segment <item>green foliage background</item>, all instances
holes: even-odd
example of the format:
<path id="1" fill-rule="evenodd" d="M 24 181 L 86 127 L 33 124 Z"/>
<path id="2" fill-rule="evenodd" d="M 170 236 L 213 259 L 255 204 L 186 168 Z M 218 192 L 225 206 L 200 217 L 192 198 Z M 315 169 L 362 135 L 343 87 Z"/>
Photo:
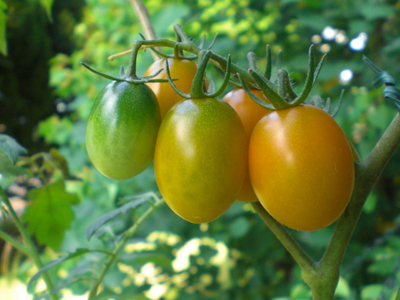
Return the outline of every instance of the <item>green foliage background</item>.
<path id="1" fill-rule="evenodd" d="M 157 36 L 174 39 L 173 24 L 180 23 L 187 34 L 199 42 L 202 34 L 206 34 L 208 43 L 219 33 L 213 50 L 224 56 L 231 54 L 234 62 L 247 68 L 246 53 L 252 51 L 258 55 L 260 68 L 265 66 L 265 45 L 270 44 L 275 59 L 279 50 L 283 50 L 283 62 L 300 92 L 305 79 L 308 48 L 316 35 L 320 36 L 326 25 L 342 31 L 348 39 L 345 43 L 322 39 L 316 43 L 319 58 L 329 45 L 328 57 L 312 95 L 331 98 L 336 106 L 341 90 L 345 89 L 344 101 L 336 119 L 359 151 L 362 159 L 366 157 L 397 111 L 382 96 L 382 90 L 372 88 L 373 73 L 361 62 L 362 55 L 366 55 L 383 69 L 400 79 L 400 2 L 369 0 L 341 1 L 299 1 L 291 0 L 273 1 L 223 0 L 174 1 L 146 0 L 145 4 L 149 11 Z M 117 76 L 120 65 L 128 66 L 129 56 L 108 61 L 107 56 L 129 49 L 142 30 L 128 1 L 87 0 L 80 21 L 69 22 L 75 48 L 65 54 L 55 51 L 49 61 L 49 85 L 52 90 L 51 99 L 58 112 L 38 122 L 29 138 L 44 141 L 43 149 L 56 146 L 68 164 L 71 177 L 63 177 L 56 172 L 49 177 L 44 188 L 55 193 L 45 193 L 39 189 L 31 189 L 27 197 L 30 204 L 24 215 L 29 231 L 43 249 L 43 259 L 55 259 L 57 255 L 83 248 L 111 250 L 120 233 L 130 226 L 145 207 L 120 216 L 107 224 L 89 241 L 84 237 L 87 226 L 134 195 L 157 190 L 152 167 L 132 180 L 121 182 L 112 181 L 99 174 L 90 164 L 85 148 L 85 126 L 94 100 L 107 81 L 88 72 L 79 64 L 83 61 L 99 71 Z M 137 295 L 135 299 L 254 299 L 310 299 L 309 289 L 301 279 L 300 269 L 274 236 L 247 204 L 235 203 L 229 211 L 216 221 L 199 226 L 183 221 L 164 206 L 149 219 L 126 248 L 124 253 L 106 277 L 99 299 L 121 298 L 125 295 Z M 397 151 L 367 202 L 345 258 L 336 295 L 336 299 L 394 299 L 400 284 L 400 171 L 400 152 Z M 89 252 L 58 267 L 54 274 L 67 274 L 72 278 L 84 279 L 68 286 L 76 294 L 84 294 L 105 258 L 103 253 Z M 333 225 L 315 232 L 291 232 L 315 260 L 321 256 L 334 229 Z M 348 44 L 363 31 L 368 37 L 366 48 L 361 51 L 353 51 Z M 149 52 L 139 55 L 138 73 L 142 74 L 153 61 Z M 0 0 L 0 50 L 4 54 L 2 12 L 11 15 Z M 347 85 L 339 81 L 339 73 L 345 69 L 351 69 L 355 76 Z M 23 261 L 16 274 L 22 281 L 28 280 L 26 272 L 31 266 L 29 261 Z M 2 186 L 9 186 L 14 182 L 12 178 L 2 178 Z M 61 14 L 57 20 L 53 14 L 53 25 L 69 18 Z M 57 284 L 66 285 L 69 281 L 57 275 Z M 51 214 L 65 217 L 52 221 Z M 59 46 L 64 39 L 53 40 Z M 54 0 L 53 11 L 59 1 Z M 53 200 L 57 207 L 49 205 Z"/>

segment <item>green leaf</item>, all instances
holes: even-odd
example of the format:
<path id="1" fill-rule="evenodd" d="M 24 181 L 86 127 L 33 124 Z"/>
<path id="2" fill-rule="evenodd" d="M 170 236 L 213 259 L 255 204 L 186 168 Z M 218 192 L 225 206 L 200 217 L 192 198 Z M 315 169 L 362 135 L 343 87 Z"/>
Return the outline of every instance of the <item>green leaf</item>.
<path id="1" fill-rule="evenodd" d="M 380 295 L 383 288 L 383 285 L 379 284 L 371 284 L 373 285 L 369 285 L 363 288 L 361 292 L 361 299 L 364 300 L 371 300 L 378 299 L 378 298 Z"/>
<path id="2" fill-rule="evenodd" d="M 76 251 L 67 255 L 65 255 L 61 256 L 56 259 L 51 261 L 45 266 L 38 271 L 29 281 L 27 286 L 27 290 L 29 291 L 35 281 L 38 280 L 41 275 L 49 270 L 54 267 L 70 259 L 80 256 L 89 252 L 95 252 L 93 251 L 99 252 L 95 250 L 85 249 L 77 249 Z"/>
<path id="3" fill-rule="evenodd" d="M 161 267 L 166 270 L 169 271 L 173 272 L 173 269 L 171 260 L 169 257 L 162 253 L 152 252 L 147 252 L 143 253 L 138 253 L 126 255 L 120 255 L 119 260 L 130 265 L 142 265 L 149 262 L 153 262 L 156 265 Z"/>
<path id="4" fill-rule="evenodd" d="M 19 155 L 28 151 L 23 147 L 13 138 L 9 136 L 4 134 L 0 134 L 0 174 L 10 175 L 22 173 L 24 172 L 23 169 L 15 166 L 14 165 Z"/>
<path id="5" fill-rule="evenodd" d="M 378 198 L 377 194 L 373 193 L 371 193 L 368 197 L 363 207 L 363 211 L 368 214 L 369 214 L 375 211 L 376 206 L 378 202 Z"/>
<path id="6" fill-rule="evenodd" d="M 349 298 L 351 293 L 350 290 L 350 288 L 348 282 L 342 277 L 340 277 L 338 283 L 337 287 L 335 291 L 335 296 L 346 298 Z"/>
<path id="7" fill-rule="evenodd" d="M 5 0 L 0 0 L 0 53 L 4 55 L 5 56 L 7 56 L 7 49 L 6 30 L 6 15 L 5 11 L 7 8 L 7 4 L 3 1 Z"/>
<path id="8" fill-rule="evenodd" d="M 102 225 L 118 216 L 119 215 L 123 213 L 127 213 L 128 211 L 137 207 L 143 203 L 148 200 L 148 195 L 146 194 L 141 197 L 135 200 L 125 204 L 118 208 L 104 215 L 90 224 L 87 228 L 85 233 L 88 240 L 90 240 L 90 239 L 93 235 Z"/>
<path id="9" fill-rule="evenodd" d="M 59 181 L 50 185 L 37 189 L 31 189 L 28 195 L 28 199 L 31 203 L 26 210 L 22 218 L 27 222 L 27 228 L 29 233 L 35 236 L 39 244 L 46 245 L 54 249 L 58 249 L 62 242 L 65 230 L 69 228 L 71 222 L 74 218 L 74 214 L 70 206 L 79 202 L 78 196 L 66 193 L 63 181 Z"/>
<path id="10" fill-rule="evenodd" d="M 52 16 L 52 9 L 53 1 L 55 0 L 40 0 L 40 1 L 46 12 L 51 23 L 52 21 L 53 23 Z"/>

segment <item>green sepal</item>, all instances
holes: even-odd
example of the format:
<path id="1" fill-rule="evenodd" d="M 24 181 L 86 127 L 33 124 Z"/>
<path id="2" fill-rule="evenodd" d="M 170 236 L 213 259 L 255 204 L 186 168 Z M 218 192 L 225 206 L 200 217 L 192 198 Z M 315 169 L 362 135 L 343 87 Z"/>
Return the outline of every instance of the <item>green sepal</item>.
<path id="1" fill-rule="evenodd" d="M 225 76 L 222 84 L 218 90 L 213 93 L 209 94 L 204 94 L 208 97 L 214 98 L 219 96 L 219 95 L 223 93 L 229 83 L 230 78 L 231 62 L 231 57 L 232 56 L 228 55 L 227 62 L 227 66 Z"/>
<path id="2" fill-rule="evenodd" d="M 264 101 L 251 92 L 246 83 L 240 75 L 241 74 L 237 74 L 238 77 L 241 83 L 242 87 L 248 96 L 254 101 L 263 107 L 272 110 L 276 110 L 276 108 L 272 105 Z"/>
<path id="3" fill-rule="evenodd" d="M 305 84 L 302 91 L 299 96 L 290 103 L 292 106 L 296 106 L 300 104 L 305 101 L 311 90 L 315 81 L 314 74 L 315 70 L 314 65 L 314 58 L 315 54 L 314 51 L 314 47 L 312 44 L 309 49 L 309 62 L 307 75 Z"/>
<path id="4" fill-rule="evenodd" d="M 259 73 L 257 65 L 258 60 L 257 57 L 254 52 L 248 52 L 247 57 L 250 69 L 251 69 L 255 72 L 257 72 Z"/>
<path id="5" fill-rule="evenodd" d="M 204 93 L 203 86 L 203 82 L 206 69 L 208 62 L 212 55 L 212 52 L 208 50 L 201 50 L 199 54 L 198 70 L 197 71 L 193 80 L 191 89 L 190 93 L 190 97 L 194 98 L 202 98 L 206 97 Z"/>
<path id="6" fill-rule="evenodd" d="M 277 61 L 276 62 L 275 69 L 277 70 L 281 69 L 282 55 L 282 50 L 279 50 L 278 55 Z M 278 79 L 277 72 L 275 72 L 272 76 L 270 80 L 273 83 L 275 83 L 277 80 Z"/>
<path id="7" fill-rule="evenodd" d="M 335 117 L 339 110 L 341 106 L 343 100 L 344 94 L 344 90 L 345 92 L 344 88 L 341 92 L 340 99 L 339 97 L 339 102 L 333 112 L 329 114 L 333 117 Z"/>
<path id="8" fill-rule="evenodd" d="M 291 106 L 273 89 L 268 85 L 272 84 L 265 78 L 256 72 L 250 69 L 249 71 L 251 75 L 254 79 L 261 90 L 265 96 L 271 103 L 275 110 L 279 110 L 287 108 Z"/>
<path id="9" fill-rule="evenodd" d="M 207 49 L 207 50 L 211 50 L 211 49 L 214 45 L 218 36 L 218 33 L 216 33 L 212 41 Z"/>
<path id="10" fill-rule="evenodd" d="M 203 34 L 200 42 L 198 46 L 199 49 L 203 49 L 204 46 L 206 41 L 206 36 L 207 35 Z"/>
<path id="11" fill-rule="evenodd" d="M 266 61 L 267 59 L 266 67 L 264 75 L 265 78 L 269 80 L 271 76 L 272 62 L 271 52 L 270 47 L 268 44 L 266 47 Z"/>
<path id="12" fill-rule="evenodd" d="M 167 78 L 173 90 L 179 95 L 183 98 L 188 99 L 190 98 L 190 94 L 183 93 L 183 92 L 179 90 L 173 82 L 173 81 L 170 75 L 169 64 L 167 59 L 166 62 L 166 70 Z"/>
<path id="13" fill-rule="evenodd" d="M 297 98 L 297 96 L 294 91 L 293 91 L 288 72 L 284 69 L 279 69 L 275 71 L 277 73 L 278 79 L 278 93 L 288 104 L 292 101 Z"/>
<path id="14" fill-rule="evenodd" d="M 82 65 L 89 70 L 97 75 L 98 75 L 110 80 L 122 82 L 123 81 L 135 84 L 143 83 L 158 82 L 168 82 L 168 80 L 166 79 L 150 79 L 158 75 L 163 69 L 161 69 L 156 73 L 153 75 L 148 76 L 141 78 L 139 78 L 135 79 L 125 75 L 124 76 L 120 78 L 109 75 L 95 70 L 83 62 L 81 62 Z M 123 72 L 123 66 L 121 70 L 120 72 Z M 179 79 L 171 79 L 175 81 Z"/>
<path id="15" fill-rule="evenodd" d="M 325 105 L 323 109 L 325 112 L 329 113 L 331 106 L 331 99 L 328 97 L 326 100 L 326 101 Z"/>

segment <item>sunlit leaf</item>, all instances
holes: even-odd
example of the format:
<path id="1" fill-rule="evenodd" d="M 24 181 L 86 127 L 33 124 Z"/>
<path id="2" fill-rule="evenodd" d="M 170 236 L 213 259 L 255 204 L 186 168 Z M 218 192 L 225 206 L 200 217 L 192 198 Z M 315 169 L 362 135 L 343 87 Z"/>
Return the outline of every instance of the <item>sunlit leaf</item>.
<path id="1" fill-rule="evenodd" d="M 169 271 L 173 271 L 172 262 L 170 258 L 164 254 L 160 253 L 149 252 L 147 253 L 137 253 L 126 255 L 122 255 L 119 257 L 120 261 L 121 261 L 130 265 L 142 265 L 149 262 L 153 262 L 154 264 L 163 268 Z"/>
<path id="2" fill-rule="evenodd" d="M 383 286 L 384 285 L 378 284 L 374 284 L 363 287 L 363 288 L 361 292 L 361 299 L 363 300 L 367 300 L 378 299 L 379 295 L 380 296 Z"/>
<path id="3" fill-rule="evenodd" d="M 27 222 L 27 228 L 30 234 L 35 236 L 39 244 L 49 246 L 54 249 L 58 249 L 62 242 L 65 230 L 69 228 L 71 222 L 74 218 L 74 214 L 72 210 L 71 206 L 79 202 L 78 196 L 66 193 L 63 181 L 58 181 L 54 183 L 38 189 L 31 189 L 28 195 L 28 200 L 32 202 L 27 208 L 22 218 Z"/>

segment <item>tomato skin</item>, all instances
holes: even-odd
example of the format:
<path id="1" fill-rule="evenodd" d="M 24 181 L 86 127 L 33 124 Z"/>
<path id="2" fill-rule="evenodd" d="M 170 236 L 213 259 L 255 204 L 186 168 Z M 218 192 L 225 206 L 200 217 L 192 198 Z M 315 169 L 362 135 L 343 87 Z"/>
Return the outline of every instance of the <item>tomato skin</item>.
<path id="1" fill-rule="evenodd" d="M 185 93 L 190 93 L 192 82 L 197 70 L 197 66 L 193 60 L 174 58 L 169 58 L 167 59 L 163 58 L 156 61 L 145 71 L 144 76 L 148 76 L 157 73 L 160 69 L 164 69 L 154 79 L 167 79 L 166 68 L 166 60 L 168 61 L 171 79 L 180 79 L 174 82 L 178 89 Z M 146 83 L 154 92 L 158 100 L 160 108 L 161 118 L 162 120 L 165 115 L 173 105 L 182 100 L 182 97 L 175 92 L 168 82 L 157 82 L 155 83 Z"/>
<path id="2" fill-rule="evenodd" d="M 351 149 L 344 133 L 332 117 L 321 109 L 307 105 L 301 105 L 296 107 L 269 113 L 263 117 L 254 129 L 250 142 L 249 151 L 249 169 L 251 181 L 256 194 L 260 202 L 272 217 L 286 226 L 298 230 L 309 231 L 321 229 L 331 224 L 343 213 L 350 199 L 354 183 L 354 163 Z"/>
<path id="3" fill-rule="evenodd" d="M 211 222 L 223 214 L 233 203 L 243 183 L 247 169 L 247 140 L 241 121 L 233 109 L 225 102 L 212 98 L 190 99 L 181 101 L 166 114 L 159 131 L 156 146 L 154 164 L 156 180 L 160 191 L 166 202 L 175 213 L 187 221 L 194 223 Z"/>
<path id="4" fill-rule="evenodd" d="M 235 110 L 239 116 L 245 129 L 246 135 L 249 141 L 254 128 L 258 122 L 269 110 L 261 106 L 251 99 L 246 93 L 243 89 L 236 89 L 231 91 L 224 96 L 223 100 L 230 104 Z M 258 201 L 257 197 L 252 187 L 249 175 L 247 174 L 242 188 L 237 198 L 238 201 L 249 202 L 254 202 Z M 260 90 L 252 90 L 253 93 L 261 99 L 265 99 L 266 102 L 269 102 L 264 96 Z"/>
<path id="5" fill-rule="evenodd" d="M 104 88 L 97 97 L 88 120 L 86 132 L 86 146 L 89 157 L 96 169 L 105 176 L 117 180 L 125 180 L 133 177 L 142 172 L 152 162 L 158 130 L 161 122 L 159 109 L 156 97 L 149 87 L 143 84 L 134 84 L 123 81 L 113 81 Z"/>

